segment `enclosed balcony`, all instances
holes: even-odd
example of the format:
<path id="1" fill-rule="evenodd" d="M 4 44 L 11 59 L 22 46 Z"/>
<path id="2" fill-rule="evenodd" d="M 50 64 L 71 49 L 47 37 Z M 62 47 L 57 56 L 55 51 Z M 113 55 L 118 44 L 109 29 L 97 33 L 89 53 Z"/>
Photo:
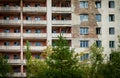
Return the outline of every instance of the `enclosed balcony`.
<path id="1" fill-rule="evenodd" d="M 46 13 L 39 13 L 41 14 L 33 15 L 25 14 L 23 18 L 24 19 L 23 22 L 24 25 L 46 25 L 47 24 L 46 17 Z"/>
<path id="2" fill-rule="evenodd" d="M 31 40 L 31 39 L 27 41 L 29 41 L 29 45 L 32 52 L 40 52 L 44 50 L 47 46 L 46 40 L 44 39 L 40 39 L 42 40 L 37 39 Z M 25 39 L 23 45 L 24 43 L 24 51 L 26 48 L 26 41 Z"/>
<path id="3" fill-rule="evenodd" d="M 52 30 L 52 36 L 53 38 L 57 38 L 60 34 L 64 37 L 68 38 L 72 38 L 71 29 L 71 27 L 53 27 Z"/>
<path id="4" fill-rule="evenodd" d="M 69 13 L 57 14 L 59 13 L 53 13 L 52 16 L 52 25 L 61 25 L 66 26 L 64 25 L 71 26 L 72 22 L 71 24 L 72 21 L 71 20 L 71 14 Z"/>

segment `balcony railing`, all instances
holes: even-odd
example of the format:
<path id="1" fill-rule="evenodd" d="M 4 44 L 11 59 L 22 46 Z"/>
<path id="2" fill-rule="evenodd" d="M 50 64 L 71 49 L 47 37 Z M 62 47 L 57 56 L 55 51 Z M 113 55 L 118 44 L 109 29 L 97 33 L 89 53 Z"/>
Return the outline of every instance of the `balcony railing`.
<path id="1" fill-rule="evenodd" d="M 1 8 L 0 6 L 0 12 L 11 12 L 15 11 L 16 13 L 16 11 L 20 11 L 20 7 L 16 7 L 12 6 L 6 7 L 2 6 Z"/>
<path id="2" fill-rule="evenodd" d="M 24 33 L 23 36 L 25 38 L 38 38 L 38 39 L 42 38 L 46 38 L 47 36 L 47 34 L 45 33 Z"/>
<path id="3" fill-rule="evenodd" d="M 23 12 L 46 12 L 47 8 L 46 10 L 46 7 L 23 7 Z"/>
<path id="4" fill-rule="evenodd" d="M 13 64 L 17 64 L 21 63 L 21 60 L 19 59 L 8 59 L 8 63 Z"/>
<path id="5" fill-rule="evenodd" d="M 30 46 L 30 49 L 33 51 L 42 51 L 48 47 L 46 46 Z M 26 49 L 26 46 L 24 46 L 24 49 Z"/>
<path id="6" fill-rule="evenodd" d="M 0 46 L 0 51 L 20 51 L 20 46 Z"/>
<path id="7" fill-rule="evenodd" d="M 13 24 L 18 25 L 22 22 L 19 20 L 0 20 L 0 24 L 5 25 L 15 25 Z"/>
<path id="8" fill-rule="evenodd" d="M 62 36 L 67 38 L 71 38 L 72 36 L 72 34 L 70 33 L 63 33 Z M 52 36 L 53 38 L 57 38 L 60 34 L 61 33 L 53 33 Z"/>
<path id="9" fill-rule="evenodd" d="M 52 11 L 56 13 L 58 12 L 59 13 L 67 13 L 65 12 L 70 13 L 72 12 L 72 11 L 71 7 L 52 7 Z"/>
<path id="10" fill-rule="evenodd" d="M 37 20 L 39 21 L 33 20 L 24 20 L 23 23 L 25 24 L 32 25 L 30 24 L 37 25 L 46 25 L 47 24 L 46 20 Z"/>
<path id="11" fill-rule="evenodd" d="M 20 33 L 0 33 L 0 38 L 18 38 L 19 40 L 20 36 Z"/>
<path id="12" fill-rule="evenodd" d="M 53 20 L 52 23 L 54 25 L 71 25 L 71 20 Z"/>

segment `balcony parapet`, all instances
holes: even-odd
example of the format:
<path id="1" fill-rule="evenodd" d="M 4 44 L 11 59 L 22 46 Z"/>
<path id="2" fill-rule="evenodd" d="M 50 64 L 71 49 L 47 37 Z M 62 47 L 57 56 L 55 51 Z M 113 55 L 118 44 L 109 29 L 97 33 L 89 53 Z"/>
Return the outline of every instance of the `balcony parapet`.
<path id="1" fill-rule="evenodd" d="M 62 33 L 62 36 L 68 38 L 72 38 L 72 34 L 70 33 Z M 56 38 L 61 34 L 59 33 L 52 33 L 52 37 L 55 38 Z"/>
<path id="2" fill-rule="evenodd" d="M 52 25 L 71 25 L 71 23 L 72 25 L 71 20 L 52 20 Z"/>
<path id="3" fill-rule="evenodd" d="M 20 46 L 0 46 L 0 51 L 20 51 Z"/>
<path id="4" fill-rule="evenodd" d="M 36 20 L 38 21 L 34 20 L 25 20 L 24 19 L 23 24 L 32 25 L 30 24 L 35 25 L 46 25 L 47 23 L 47 21 L 45 20 Z"/>
<path id="5" fill-rule="evenodd" d="M 20 33 L 0 33 L 0 38 L 15 38 L 19 39 L 20 37 Z"/>
<path id="6" fill-rule="evenodd" d="M 47 11 L 46 7 L 23 7 L 23 12 L 46 12 Z"/>
<path id="7" fill-rule="evenodd" d="M 30 46 L 31 51 L 42 51 L 48 47 L 46 46 Z M 24 51 L 26 48 L 26 46 L 24 46 Z"/>
<path id="8" fill-rule="evenodd" d="M 52 7 L 52 12 L 55 13 L 71 13 L 72 11 L 71 7 Z"/>
<path id="9" fill-rule="evenodd" d="M 20 25 L 21 21 L 22 20 L 0 20 L 0 25 Z"/>
<path id="10" fill-rule="evenodd" d="M 7 7 L 1 6 L 0 8 L 0 12 L 12 12 L 16 11 L 14 12 L 18 11 L 19 12 L 20 11 L 20 7 L 16 7 L 12 6 Z"/>
<path id="11" fill-rule="evenodd" d="M 21 62 L 21 60 L 19 59 L 8 59 L 8 63 L 13 64 L 20 64 Z"/>
<path id="12" fill-rule="evenodd" d="M 33 38 L 40 39 L 48 37 L 47 36 L 47 34 L 45 33 L 24 33 L 23 36 L 25 38 Z"/>

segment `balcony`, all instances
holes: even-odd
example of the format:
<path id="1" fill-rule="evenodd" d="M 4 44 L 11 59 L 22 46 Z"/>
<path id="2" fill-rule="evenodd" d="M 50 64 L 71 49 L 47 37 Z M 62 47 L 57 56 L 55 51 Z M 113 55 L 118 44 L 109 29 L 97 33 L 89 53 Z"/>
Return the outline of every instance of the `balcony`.
<path id="1" fill-rule="evenodd" d="M 33 51 L 37 51 L 35 52 L 42 51 L 48 47 L 46 46 L 30 46 L 30 49 Z M 26 46 L 24 46 L 24 49 L 26 49 Z"/>
<path id="2" fill-rule="evenodd" d="M 12 6 L 6 7 L 2 6 L 1 8 L 0 6 L 0 12 L 17 12 L 18 11 L 19 12 L 20 11 L 20 7 L 16 7 Z"/>
<path id="3" fill-rule="evenodd" d="M 62 36 L 66 38 L 72 38 L 72 34 L 70 33 L 62 33 Z M 55 38 L 56 38 L 61 34 L 59 33 L 52 33 L 52 37 Z"/>
<path id="4" fill-rule="evenodd" d="M 20 39 L 20 33 L 0 33 L 0 38 L 11 38 L 14 39 L 12 38 L 16 39 Z"/>
<path id="5" fill-rule="evenodd" d="M 19 59 L 8 59 L 8 63 L 13 64 L 20 64 L 21 62 L 21 60 Z"/>
<path id="6" fill-rule="evenodd" d="M 23 12 L 46 12 L 47 11 L 46 7 L 23 7 Z"/>
<path id="7" fill-rule="evenodd" d="M 24 33 L 23 36 L 25 38 L 31 38 L 34 39 L 32 38 L 36 39 L 40 39 L 47 38 L 47 34 L 45 33 Z"/>
<path id="8" fill-rule="evenodd" d="M 20 51 L 20 46 L 0 46 L 0 51 L 10 51 L 8 52 L 13 51 L 11 52 L 16 51 Z"/>
<path id="9" fill-rule="evenodd" d="M 71 7 L 52 7 L 52 12 L 55 13 L 71 13 L 72 11 Z"/>
<path id="10" fill-rule="evenodd" d="M 21 21 L 19 20 L 0 20 L 0 25 L 20 25 Z"/>
<path id="11" fill-rule="evenodd" d="M 71 26 L 72 22 L 71 24 L 71 20 L 53 20 L 52 23 L 52 25 L 62 25 L 67 26 L 67 25 Z"/>
<path id="12" fill-rule="evenodd" d="M 14 74 L 13 72 L 12 77 L 26 77 L 26 73 L 21 74 L 23 73 L 20 72 L 17 72 L 15 73 Z"/>
<path id="13" fill-rule="evenodd" d="M 46 25 L 47 24 L 46 20 L 38 20 L 40 21 L 32 20 L 25 20 L 24 19 L 23 24 L 28 25 Z"/>

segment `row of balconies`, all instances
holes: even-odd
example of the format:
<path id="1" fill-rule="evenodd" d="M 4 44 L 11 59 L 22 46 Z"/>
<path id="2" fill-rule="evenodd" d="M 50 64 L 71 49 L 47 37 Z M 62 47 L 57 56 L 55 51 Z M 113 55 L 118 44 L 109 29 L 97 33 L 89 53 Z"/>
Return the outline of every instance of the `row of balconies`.
<path id="1" fill-rule="evenodd" d="M 47 12 L 47 8 L 45 7 L 23 7 L 23 12 Z M 71 7 L 52 7 L 52 11 L 53 13 L 58 12 L 64 12 L 71 13 Z M 0 12 L 15 12 L 13 11 L 17 12 L 16 11 L 20 12 L 20 7 L 14 7 L 10 6 L 12 7 L 0 7 Z"/>
<path id="2" fill-rule="evenodd" d="M 23 20 L 23 24 L 28 25 L 38 25 L 36 24 L 41 25 L 46 25 L 47 23 L 47 21 L 45 20 L 38 20 L 40 21 L 32 20 Z M 0 20 L 0 24 L 5 25 L 20 25 L 21 21 L 19 20 Z M 71 23 L 72 25 L 71 20 L 52 20 L 52 25 L 71 25 Z"/>
<path id="3" fill-rule="evenodd" d="M 23 38 L 39 38 L 37 39 L 43 38 L 47 38 L 47 33 L 37 33 L 39 34 L 35 33 L 23 33 Z M 0 38 L 16 38 L 20 39 L 21 35 L 20 33 L 0 33 Z M 72 37 L 72 34 L 70 33 L 63 33 L 63 37 L 70 38 Z M 52 33 L 52 38 L 57 38 L 59 34 L 60 35 L 59 33 L 58 33 Z"/>

